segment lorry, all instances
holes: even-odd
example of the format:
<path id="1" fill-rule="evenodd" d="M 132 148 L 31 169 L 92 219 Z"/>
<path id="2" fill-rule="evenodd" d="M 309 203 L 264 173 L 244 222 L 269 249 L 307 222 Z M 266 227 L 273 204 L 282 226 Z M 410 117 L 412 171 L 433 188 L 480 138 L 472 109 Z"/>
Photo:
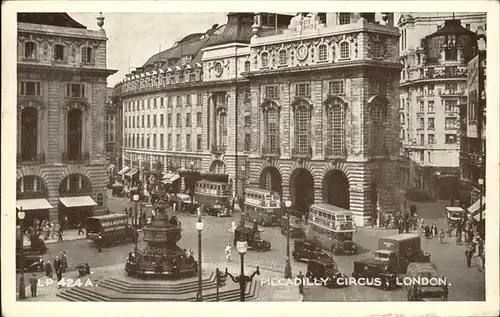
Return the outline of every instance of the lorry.
<path id="1" fill-rule="evenodd" d="M 446 282 L 446 278 L 439 276 L 437 267 L 434 263 L 431 262 L 427 263 L 410 263 L 407 269 L 407 273 L 406 277 L 410 280 L 415 281 L 406 285 L 407 297 L 408 301 L 447 301 L 449 292 L 448 285 Z"/>
<path id="2" fill-rule="evenodd" d="M 107 246 L 113 243 L 121 243 L 129 241 L 135 241 L 137 237 L 133 228 L 128 222 L 128 216 L 125 214 L 111 214 L 109 215 L 96 216 L 87 218 L 86 233 L 87 239 L 97 243 L 99 235 L 102 237 L 103 246 Z"/>
<path id="3" fill-rule="evenodd" d="M 374 254 L 374 260 L 387 265 L 396 272 L 401 273 L 405 273 L 408 265 L 412 262 L 430 262 L 430 254 L 421 250 L 421 238 L 419 234 L 411 233 L 404 233 L 378 239 L 378 249 Z"/>

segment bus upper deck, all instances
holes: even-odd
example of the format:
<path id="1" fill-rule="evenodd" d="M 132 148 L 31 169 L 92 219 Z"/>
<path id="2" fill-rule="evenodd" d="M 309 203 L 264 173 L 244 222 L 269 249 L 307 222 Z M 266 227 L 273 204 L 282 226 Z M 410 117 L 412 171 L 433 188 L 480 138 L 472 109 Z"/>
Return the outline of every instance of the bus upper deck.
<path id="1" fill-rule="evenodd" d="M 318 203 L 310 206 L 310 213 L 309 218 L 311 222 L 327 228 L 333 231 L 353 232 L 356 231 L 355 225 L 352 212 L 337 206 L 332 205 L 324 203 Z"/>

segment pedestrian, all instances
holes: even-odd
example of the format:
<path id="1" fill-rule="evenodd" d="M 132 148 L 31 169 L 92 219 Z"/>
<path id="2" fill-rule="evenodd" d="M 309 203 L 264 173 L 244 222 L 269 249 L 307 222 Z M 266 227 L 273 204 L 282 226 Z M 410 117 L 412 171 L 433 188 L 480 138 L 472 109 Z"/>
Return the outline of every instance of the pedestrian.
<path id="1" fill-rule="evenodd" d="M 80 233 L 85 234 L 82 228 L 82 224 L 81 221 L 78 221 L 77 225 L 77 229 L 78 229 L 77 235 L 80 235 Z"/>
<path id="2" fill-rule="evenodd" d="M 471 261 L 473 252 L 471 247 L 467 247 L 465 254 L 466 255 L 467 267 L 470 268 L 471 266 Z"/>
<path id="3" fill-rule="evenodd" d="M 225 248 L 226 261 L 229 262 L 231 261 L 231 250 L 232 248 L 230 244 L 228 243 Z"/>
<path id="4" fill-rule="evenodd" d="M 440 242 L 441 243 L 445 243 L 445 233 L 444 229 L 441 229 L 439 236 Z"/>
<path id="5" fill-rule="evenodd" d="M 45 267 L 46 277 L 51 278 L 53 277 L 53 272 L 51 264 L 49 260 L 47 260 L 45 264 Z"/>
<path id="6" fill-rule="evenodd" d="M 63 230 L 62 226 L 59 227 L 58 236 L 58 242 L 61 241 L 62 243 L 63 239 Z"/>
<path id="7" fill-rule="evenodd" d="M 29 283 L 30 281 L 31 291 L 31 297 L 36 297 L 37 289 L 38 279 L 36 275 L 37 274 L 32 274 L 32 278 L 31 276 Z"/>
<path id="8" fill-rule="evenodd" d="M 302 271 L 299 271 L 299 275 L 298 273 L 297 278 L 299 278 L 300 282 L 299 283 L 299 293 L 303 295 L 304 293 L 304 280 L 305 276 L 303 275 Z"/>
<path id="9" fill-rule="evenodd" d="M 436 223 L 433 223 L 431 229 L 431 233 L 433 237 L 437 237 L 438 235 L 438 229 Z"/>
<path id="10" fill-rule="evenodd" d="M 65 251 L 64 251 L 60 253 L 61 259 L 62 269 L 62 273 L 66 273 L 68 267 L 67 258 Z"/>
<path id="11" fill-rule="evenodd" d="M 151 220 L 153 223 L 156 215 L 156 212 L 154 208 L 151 213 Z"/>
<path id="12" fill-rule="evenodd" d="M 96 244 L 98 251 L 98 252 L 102 252 L 102 248 L 103 238 L 101 234 L 99 234 L 96 240 Z"/>
<path id="13" fill-rule="evenodd" d="M 430 237 L 431 233 L 429 225 L 427 225 L 429 224 L 425 225 L 425 230 L 424 228 L 425 232 L 425 236 L 428 240 Z"/>
<path id="14" fill-rule="evenodd" d="M 59 283 L 62 279 L 62 263 L 58 256 L 57 255 L 54 261 L 54 268 L 56 273 L 57 279 L 57 280 Z M 60 288 L 60 285 L 58 285 L 58 288 Z"/>

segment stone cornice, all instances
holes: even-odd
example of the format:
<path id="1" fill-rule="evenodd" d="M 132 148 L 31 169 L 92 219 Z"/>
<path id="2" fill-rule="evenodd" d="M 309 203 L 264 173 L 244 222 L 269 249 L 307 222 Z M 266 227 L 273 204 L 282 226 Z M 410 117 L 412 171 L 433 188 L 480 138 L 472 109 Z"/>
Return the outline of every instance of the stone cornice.
<path id="1" fill-rule="evenodd" d="M 48 65 L 41 64 L 37 63 L 32 63 L 18 62 L 17 67 L 19 72 L 38 72 L 44 74 L 60 73 L 77 75 L 82 74 L 89 74 L 95 76 L 104 76 L 106 77 L 113 74 L 117 72 L 117 70 L 99 68 L 83 67 L 77 68 L 68 66 Z"/>

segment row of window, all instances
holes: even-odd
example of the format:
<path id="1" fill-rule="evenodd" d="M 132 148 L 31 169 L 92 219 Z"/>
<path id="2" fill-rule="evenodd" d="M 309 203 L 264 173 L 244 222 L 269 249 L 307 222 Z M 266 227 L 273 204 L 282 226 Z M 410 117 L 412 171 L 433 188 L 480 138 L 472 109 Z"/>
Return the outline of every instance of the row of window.
<path id="1" fill-rule="evenodd" d="M 158 98 L 151 98 L 140 100 L 132 101 L 127 103 L 125 107 L 125 112 L 144 110 L 153 108 L 153 109 L 157 109 L 159 103 L 159 108 L 165 108 L 164 102 L 165 98 L 163 96 Z M 183 105 L 183 99 L 187 107 L 192 105 L 192 94 L 188 94 L 184 96 L 176 96 L 176 106 L 179 107 Z M 196 106 L 202 106 L 203 104 L 202 98 L 202 94 L 196 94 Z M 167 107 L 172 107 L 174 98 L 171 96 L 167 96 Z"/>
<path id="2" fill-rule="evenodd" d="M 126 147 L 135 148 L 158 149 L 157 138 L 157 134 L 140 135 L 138 134 L 126 134 L 124 141 Z M 202 135 L 197 133 L 196 146 L 196 150 L 201 152 L 202 148 Z M 186 134 L 186 150 L 192 150 L 192 145 L 191 134 Z M 165 149 L 165 145 L 164 134 L 159 134 L 159 149 L 161 150 Z M 176 150 L 182 150 L 181 138 L 181 134 L 176 134 Z M 172 150 L 172 134 L 167 134 L 167 150 Z"/>
<path id="3" fill-rule="evenodd" d="M 163 86 L 181 83 L 190 83 L 202 81 L 202 73 L 200 69 L 190 70 L 192 71 L 185 70 L 181 73 L 161 75 L 157 76 L 150 76 L 143 78 L 136 79 L 129 81 L 125 82 L 123 86 L 125 91 L 138 89 L 142 89 L 160 86 Z"/>
<path id="4" fill-rule="evenodd" d="M 160 114 L 158 117 L 155 113 L 152 117 L 152 123 L 151 120 L 151 115 L 145 115 L 132 117 L 130 116 L 126 117 L 124 123 L 125 128 L 148 128 L 153 127 L 157 127 L 157 119 L 159 116 L 159 126 L 164 128 L 164 114 Z M 192 120 L 191 113 L 186 113 L 185 122 L 185 127 L 192 127 Z M 202 113 L 197 111 L 196 116 L 196 127 L 202 127 Z M 182 127 L 182 122 L 181 113 L 176 113 L 176 127 Z M 168 113 L 167 116 L 167 127 L 172 127 L 172 114 Z"/>
<path id="5" fill-rule="evenodd" d="M 456 134 L 445 134 L 445 144 L 454 144 L 457 142 L 457 138 Z M 435 135 L 436 134 L 428 134 L 427 137 L 427 143 L 430 144 L 436 144 L 437 142 Z M 424 134 L 420 134 L 419 137 L 419 144 L 421 145 L 425 145 L 425 136 Z"/>
<path id="6" fill-rule="evenodd" d="M 63 62 L 67 61 L 68 54 L 68 50 L 67 46 L 60 44 L 53 44 L 53 61 Z M 32 41 L 28 41 L 24 43 L 24 58 L 30 60 L 38 60 L 38 44 Z M 81 48 L 81 63 L 94 63 L 95 59 L 95 53 L 92 47 L 85 46 Z"/>
<path id="7" fill-rule="evenodd" d="M 21 178 L 17 180 L 16 185 L 16 193 L 41 192 L 46 192 L 47 188 L 42 178 L 35 176 L 29 175 Z M 83 189 L 90 189 L 90 183 L 88 179 L 84 175 L 80 174 L 70 174 L 61 182 L 59 190 L 61 192 Z"/>
<path id="8" fill-rule="evenodd" d="M 41 82 L 33 81 L 21 81 L 19 87 L 19 91 L 20 95 L 25 96 L 42 96 Z M 71 98 L 82 98 L 86 97 L 85 84 L 80 84 L 68 83 L 66 85 L 65 96 Z"/>
<path id="9" fill-rule="evenodd" d="M 445 118 L 445 129 L 457 129 L 457 118 L 452 117 L 449 117 Z M 435 129 L 435 118 L 427 118 L 428 125 L 427 126 L 428 129 Z M 420 119 L 419 117 L 419 129 L 424 129 L 425 127 L 425 118 L 421 117 Z"/>

